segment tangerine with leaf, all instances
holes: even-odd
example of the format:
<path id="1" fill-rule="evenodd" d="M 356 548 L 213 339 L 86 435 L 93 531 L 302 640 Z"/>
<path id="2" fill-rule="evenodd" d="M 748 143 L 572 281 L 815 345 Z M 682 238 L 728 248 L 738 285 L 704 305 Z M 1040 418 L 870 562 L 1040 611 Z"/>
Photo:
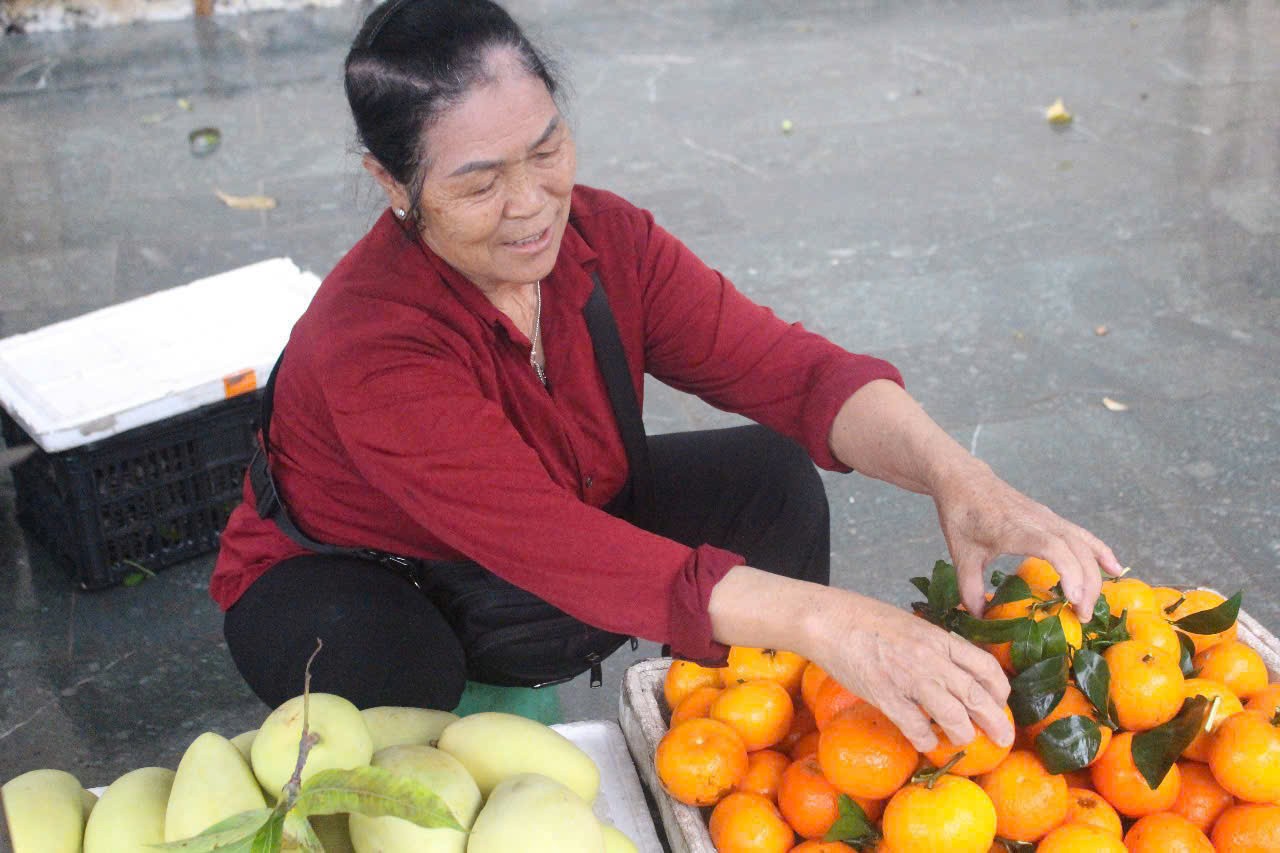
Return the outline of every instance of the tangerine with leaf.
<path id="1" fill-rule="evenodd" d="M 1183 675 L 1177 663 L 1155 654 L 1139 643 L 1131 640 L 1112 645 L 1102 653 L 1110 672 L 1109 700 L 1114 703 L 1117 721 L 1123 730 L 1142 731 L 1154 728 L 1174 718 L 1183 704 Z"/>

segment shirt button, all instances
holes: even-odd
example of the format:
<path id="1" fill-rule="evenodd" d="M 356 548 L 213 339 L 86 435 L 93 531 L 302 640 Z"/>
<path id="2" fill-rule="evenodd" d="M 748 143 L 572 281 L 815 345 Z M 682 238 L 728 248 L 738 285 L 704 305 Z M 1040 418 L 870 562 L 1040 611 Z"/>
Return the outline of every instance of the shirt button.
<path id="1" fill-rule="evenodd" d="M 585 479 L 585 487 L 588 488 L 592 487 L 593 483 L 593 477 L 587 476 Z"/>

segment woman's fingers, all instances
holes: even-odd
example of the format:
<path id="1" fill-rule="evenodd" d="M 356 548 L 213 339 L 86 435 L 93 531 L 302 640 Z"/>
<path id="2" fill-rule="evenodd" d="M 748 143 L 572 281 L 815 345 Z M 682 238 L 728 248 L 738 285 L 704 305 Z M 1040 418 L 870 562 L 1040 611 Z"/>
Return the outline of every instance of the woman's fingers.
<path id="1" fill-rule="evenodd" d="M 948 637 L 947 653 L 951 660 L 987 694 L 993 702 L 1001 706 L 1007 703 L 1010 690 L 1008 679 L 1002 668 L 992 655 L 957 635 L 953 634 Z"/>
<path id="2" fill-rule="evenodd" d="M 874 703 L 897 727 L 912 744 L 916 750 L 923 753 L 933 749 L 938 745 L 937 737 L 930 724 L 930 720 L 917 704 L 898 693 L 881 697 Z"/>
<path id="3" fill-rule="evenodd" d="M 985 593 L 984 574 L 985 568 L 982 558 L 975 553 L 956 557 L 956 568 L 958 584 L 961 600 L 967 610 L 972 614 L 980 617 L 985 609 Z"/>
<path id="4" fill-rule="evenodd" d="M 960 745 L 967 744 L 977 736 L 974 723 L 970 718 L 970 711 L 951 690 L 941 682 L 927 677 L 916 684 L 915 698 L 924 710 L 942 730 L 953 744 Z"/>

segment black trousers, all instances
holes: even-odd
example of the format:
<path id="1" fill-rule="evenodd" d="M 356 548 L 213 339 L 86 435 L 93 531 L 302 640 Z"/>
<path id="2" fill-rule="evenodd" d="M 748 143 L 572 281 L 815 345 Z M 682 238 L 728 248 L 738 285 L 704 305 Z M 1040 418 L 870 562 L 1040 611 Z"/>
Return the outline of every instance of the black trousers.
<path id="1" fill-rule="evenodd" d="M 312 666 L 312 691 L 341 694 L 360 707 L 390 705 L 453 709 L 467 680 L 462 647 L 437 608 L 407 580 L 366 560 L 347 556 L 305 555 L 280 562 L 257 580 L 225 614 L 224 634 L 236 666 L 254 693 L 273 709 L 299 693 L 306 663 L 320 637 L 325 647 Z M 807 454 L 795 443 L 759 425 L 653 436 L 648 439 L 657 517 L 648 525 L 653 532 L 693 547 L 706 543 L 744 555 L 749 566 L 826 585 L 829 580 L 829 510 L 823 483 Z"/>

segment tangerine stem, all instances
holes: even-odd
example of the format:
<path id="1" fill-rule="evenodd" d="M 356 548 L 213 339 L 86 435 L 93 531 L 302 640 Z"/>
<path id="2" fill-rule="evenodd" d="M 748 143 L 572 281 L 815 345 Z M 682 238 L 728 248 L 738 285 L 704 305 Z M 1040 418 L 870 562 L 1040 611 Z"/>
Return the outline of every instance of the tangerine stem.
<path id="1" fill-rule="evenodd" d="M 1214 696 L 1207 716 L 1203 728 L 1206 733 L 1212 733 L 1216 724 L 1216 716 L 1221 704 L 1221 696 Z"/>
<path id="2" fill-rule="evenodd" d="M 1280 706 L 1278 706 L 1275 714 L 1271 718 L 1269 722 L 1274 727 L 1280 727 Z"/>
<path id="3" fill-rule="evenodd" d="M 913 776 L 911 783 L 916 784 L 924 784 L 927 790 L 932 790 L 933 786 L 942 776 L 947 774 L 956 764 L 964 758 L 966 753 L 962 750 L 953 755 L 943 766 L 935 769 L 923 770 Z"/>

